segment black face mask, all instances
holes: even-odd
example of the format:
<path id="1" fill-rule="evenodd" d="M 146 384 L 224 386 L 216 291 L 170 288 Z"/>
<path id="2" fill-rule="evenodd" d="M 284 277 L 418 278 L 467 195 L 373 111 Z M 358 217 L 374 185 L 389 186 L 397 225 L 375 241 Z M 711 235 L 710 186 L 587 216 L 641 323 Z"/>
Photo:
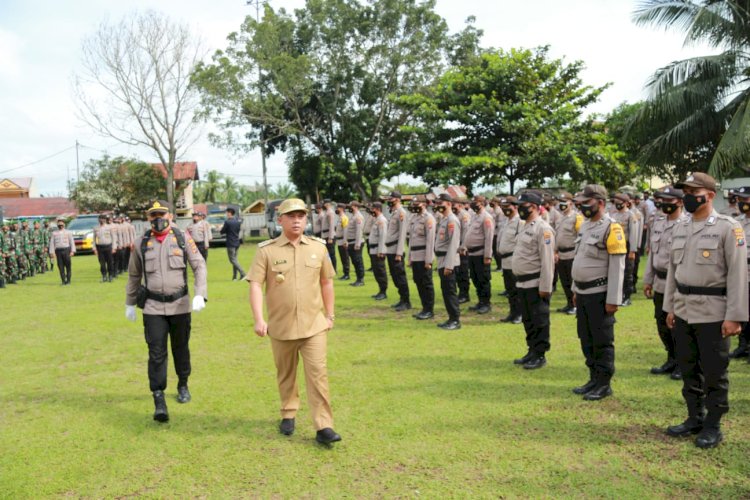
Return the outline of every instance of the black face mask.
<path id="1" fill-rule="evenodd" d="M 164 232 L 167 228 L 169 224 L 168 219 L 161 217 L 153 219 L 150 223 L 152 228 L 155 232 L 160 233 Z"/>
<path id="2" fill-rule="evenodd" d="M 739 202 L 738 206 L 740 210 L 742 213 L 746 213 L 750 212 L 750 203 L 746 202 Z"/>
<path id="3" fill-rule="evenodd" d="M 444 213 L 446 209 L 446 207 L 441 205 L 442 206 L 436 206 L 434 207 L 434 211 L 440 213 Z"/>
<path id="4" fill-rule="evenodd" d="M 615 204 L 615 208 L 618 210 L 622 210 L 624 208 L 624 204 Z"/>
<path id="5" fill-rule="evenodd" d="M 473 203 L 470 205 L 471 209 L 475 212 L 479 212 L 481 205 L 478 203 Z"/>
<path id="6" fill-rule="evenodd" d="M 523 206 L 519 206 L 518 209 L 519 217 L 523 220 L 527 220 L 530 216 L 532 212 L 532 211 L 531 207 Z"/>
<path id="7" fill-rule="evenodd" d="M 671 215 L 671 214 L 675 213 L 678 207 L 676 203 L 660 203 L 660 207 L 663 213 L 667 215 Z"/>
<path id="8" fill-rule="evenodd" d="M 558 206 L 559 210 L 564 211 L 566 211 L 568 207 L 568 205 L 563 203 L 560 203 Z"/>
<path id="9" fill-rule="evenodd" d="M 503 208 L 502 210 L 504 215 L 509 218 L 512 217 L 513 213 L 513 210 L 509 208 Z"/>
<path id="10" fill-rule="evenodd" d="M 684 205 L 687 212 L 693 213 L 699 209 L 703 205 L 707 202 L 707 197 L 704 195 L 700 196 L 696 196 L 692 194 L 685 194 L 683 200 Z"/>
<path id="11" fill-rule="evenodd" d="M 599 211 L 598 204 L 594 204 L 588 205 L 581 204 L 580 208 L 583 215 L 587 218 L 591 218 L 597 215 Z"/>
<path id="12" fill-rule="evenodd" d="M 654 205 L 657 209 L 661 209 L 663 204 L 661 201 L 656 201 L 655 203 L 654 201 Z"/>
<path id="13" fill-rule="evenodd" d="M 390 208 L 393 208 L 395 204 L 395 202 L 393 201 L 388 201 L 387 204 Z"/>
<path id="14" fill-rule="evenodd" d="M 64 225 L 58 225 L 58 227 L 57 225 L 58 229 L 63 229 L 64 227 Z"/>

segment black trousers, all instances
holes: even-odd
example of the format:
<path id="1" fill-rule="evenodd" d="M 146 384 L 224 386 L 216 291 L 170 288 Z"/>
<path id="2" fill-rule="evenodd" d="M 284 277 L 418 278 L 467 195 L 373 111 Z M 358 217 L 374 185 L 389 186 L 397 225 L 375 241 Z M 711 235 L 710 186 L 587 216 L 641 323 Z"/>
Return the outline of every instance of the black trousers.
<path id="1" fill-rule="evenodd" d="M 348 247 L 341 245 L 337 245 L 340 259 L 342 264 L 343 272 L 344 275 L 348 276 L 350 272 L 350 257 Z"/>
<path id="2" fill-rule="evenodd" d="M 365 273 L 363 258 L 362 253 L 362 247 L 357 251 L 352 244 L 349 244 L 348 252 L 351 259 L 352 265 L 355 271 L 357 281 L 363 281 Z"/>
<path id="3" fill-rule="evenodd" d="M 335 243 L 327 243 L 326 241 L 326 247 L 334 269 L 334 271 L 337 271 L 336 247 Z"/>
<path id="4" fill-rule="evenodd" d="M 196 246 L 198 249 L 199 253 L 203 256 L 205 262 L 206 261 L 207 262 L 208 253 L 208 249 L 205 245 L 204 242 L 196 242 Z"/>
<path id="5" fill-rule="evenodd" d="M 127 269 L 126 252 L 126 248 L 119 248 L 117 251 L 118 262 L 118 266 L 117 268 L 118 274 L 126 271 Z"/>
<path id="6" fill-rule="evenodd" d="M 469 268 L 469 256 L 460 255 L 460 265 L 453 270 L 456 275 L 456 280 L 458 287 L 458 294 L 459 298 L 469 298 L 470 281 Z"/>
<path id="7" fill-rule="evenodd" d="M 406 275 L 404 262 L 403 258 L 397 262 L 395 254 L 386 254 L 388 263 L 389 271 L 395 287 L 397 288 L 401 302 L 410 302 L 409 289 Z"/>
<path id="8" fill-rule="evenodd" d="M 577 329 L 582 351 L 592 379 L 599 384 L 608 384 L 615 373 L 614 325 L 616 321 L 614 315 L 606 314 L 605 306 L 606 300 L 606 292 L 590 294 L 576 294 L 577 308 Z"/>
<path id="9" fill-rule="evenodd" d="M 476 290 L 479 304 L 490 305 L 491 289 L 491 264 L 484 264 L 484 256 L 469 256 L 468 261 L 470 276 Z"/>
<path id="10" fill-rule="evenodd" d="M 629 299 L 634 290 L 634 261 L 630 260 L 628 256 L 626 256 L 625 263 L 625 271 L 623 282 L 623 300 Z M 628 254 L 631 252 L 628 248 Z"/>
<path id="11" fill-rule="evenodd" d="M 438 273 L 440 278 L 441 290 L 447 314 L 450 320 L 460 321 L 460 311 L 457 292 L 456 274 L 455 272 L 456 268 L 454 268 L 452 273 L 445 275 L 445 268 L 439 268 Z"/>
<path id="12" fill-rule="evenodd" d="M 413 280 L 416 284 L 422 306 L 422 311 L 433 312 L 434 308 L 434 295 L 433 274 L 432 269 L 425 269 L 425 261 L 413 261 L 411 266 L 413 275 Z"/>
<path id="13" fill-rule="evenodd" d="M 386 293 L 388 285 L 388 281 L 386 267 L 386 257 L 378 257 L 377 254 L 371 254 L 372 271 L 375 279 L 379 287 L 379 293 Z"/>
<path id="14" fill-rule="evenodd" d="M 56 248 L 55 252 L 57 264 L 62 283 L 66 283 L 70 282 L 71 276 L 71 258 L 70 254 L 71 250 L 70 248 Z"/>
<path id="15" fill-rule="evenodd" d="M 501 270 L 501 260 L 502 260 L 500 255 L 497 251 L 493 251 L 494 258 L 497 270 Z M 497 248 L 497 235 L 496 233 L 493 237 L 492 248 L 495 249 Z"/>
<path id="16" fill-rule="evenodd" d="M 131 254 L 131 249 L 129 246 L 124 249 L 124 272 L 127 272 L 129 265 L 130 258 Z"/>
<path id="17" fill-rule="evenodd" d="M 739 347 L 746 348 L 750 346 L 750 321 L 743 324 L 742 331 L 739 337 Z M 748 308 L 750 311 L 750 293 L 749 296 L 749 301 Z"/>
<path id="18" fill-rule="evenodd" d="M 572 276 L 572 269 L 573 259 L 568 259 L 564 260 L 559 260 L 556 267 L 559 277 L 566 299 L 568 308 L 573 308 L 573 298 L 572 285 L 573 281 Z"/>
<path id="19" fill-rule="evenodd" d="M 663 306 L 664 294 L 654 291 L 653 295 L 654 307 L 654 317 L 656 321 L 657 331 L 668 355 L 668 360 L 675 360 L 675 345 L 672 330 L 668 328 L 666 321 L 667 313 L 662 308 Z"/>
<path id="20" fill-rule="evenodd" d="M 537 286 L 534 288 L 517 288 L 518 295 L 520 300 L 522 319 L 526 335 L 526 341 L 529 352 L 533 352 L 538 356 L 543 356 L 550 348 L 550 297 L 545 298 L 539 297 L 539 290 Z"/>
<path id="21" fill-rule="evenodd" d="M 112 251 L 112 244 L 108 245 L 96 245 L 99 264 L 100 264 L 100 272 L 103 277 L 109 276 L 110 277 L 115 277 L 114 258 Z"/>
<path id="22" fill-rule="evenodd" d="M 178 377 L 178 386 L 186 385 L 191 371 L 189 344 L 191 329 L 191 313 L 169 316 L 144 314 L 143 319 L 145 338 L 149 350 L 148 369 L 149 382 L 151 391 L 165 390 L 167 386 L 167 368 L 168 360 L 167 343 L 168 337 L 171 337 L 171 347 L 176 373 Z"/>
<path id="23" fill-rule="evenodd" d="M 690 324 L 676 316 L 673 331 L 677 361 L 682 373 L 683 381 L 682 393 L 690 416 L 700 415 L 705 407 L 707 413 L 704 423 L 704 427 L 718 427 L 723 414 L 729 410 L 728 397 L 728 374 L 730 338 L 723 338 L 721 334 L 721 322 Z"/>
<path id="24" fill-rule="evenodd" d="M 516 285 L 516 280 L 511 270 L 504 270 L 502 271 L 505 290 L 506 290 L 510 308 L 510 316 L 515 317 L 522 315 Z"/>

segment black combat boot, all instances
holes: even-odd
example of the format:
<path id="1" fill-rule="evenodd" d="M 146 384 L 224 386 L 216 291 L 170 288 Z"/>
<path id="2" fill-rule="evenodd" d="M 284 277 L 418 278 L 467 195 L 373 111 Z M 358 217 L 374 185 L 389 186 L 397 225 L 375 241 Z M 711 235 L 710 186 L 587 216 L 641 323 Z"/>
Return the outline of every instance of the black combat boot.
<path id="1" fill-rule="evenodd" d="M 153 419 L 159 422 L 167 422 L 169 418 L 164 392 L 159 390 L 153 392 L 153 396 L 155 408 Z"/>

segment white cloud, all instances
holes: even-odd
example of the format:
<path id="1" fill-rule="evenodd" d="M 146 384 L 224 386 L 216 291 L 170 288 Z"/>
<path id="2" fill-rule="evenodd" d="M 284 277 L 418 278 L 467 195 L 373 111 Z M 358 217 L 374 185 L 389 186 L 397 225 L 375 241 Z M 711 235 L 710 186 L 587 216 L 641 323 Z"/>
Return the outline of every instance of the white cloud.
<path id="1" fill-rule="evenodd" d="M 20 75 L 20 61 L 21 39 L 15 33 L 6 30 L 0 29 L 0 78 L 12 78 L 14 79 Z"/>

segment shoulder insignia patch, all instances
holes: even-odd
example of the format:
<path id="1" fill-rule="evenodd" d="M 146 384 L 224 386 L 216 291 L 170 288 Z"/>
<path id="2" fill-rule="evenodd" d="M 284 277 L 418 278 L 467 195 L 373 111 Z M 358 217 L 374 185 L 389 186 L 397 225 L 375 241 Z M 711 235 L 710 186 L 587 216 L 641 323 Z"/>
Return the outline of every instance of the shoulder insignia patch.
<path id="1" fill-rule="evenodd" d="M 262 248 L 270 244 L 275 240 L 273 239 L 268 239 L 270 240 L 266 240 L 258 244 L 258 248 Z"/>
<path id="2" fill-rule="evenodd" d="M 741 247 L 745 245 L 745 234 L 743 229 L 741 228 L 734 228 L 734 233 L 736 240 L 736 245 L 737 247 Z"/>
<path id="3" fill-rule="evenodd" d="M 321 238 L 314 236 L 308 236 L 309 239 L 315 241 L 316 241 L 324 245 L 326 245 L 326 241 Z"/>
<path id="4" fill-rule="evenodd" d="M 610 225 L 610 230 L 606 242 L 607 250 L 610 255 L 615 255 L 626 254 L 627 250 L 627 247 L 623 229 L 619 223 L 613 222 Z"/>
<path id="5" fill-rule="evenodd" d="M 578 233 L 582 224 L 584 219 L 582 215 L 580 214 L 576 214 L 576 219 L 574 228 L 575 228 L 576 233 Z"/>
<path id="6" fill-rule="evenodd" d="M 552 233 L 551 231 L 544 230 L 543 232 L 543 236 L 545 243 L 545 244 L 549 245 L 551 243 Z"/>
<path id="7" fill-rule="evenodd" d="M 485 218 L 484 222 L 484 226 L 490 228 L 488 227 L 493 227 L 494 224 L 492 219 L 490 218 Z"/>

